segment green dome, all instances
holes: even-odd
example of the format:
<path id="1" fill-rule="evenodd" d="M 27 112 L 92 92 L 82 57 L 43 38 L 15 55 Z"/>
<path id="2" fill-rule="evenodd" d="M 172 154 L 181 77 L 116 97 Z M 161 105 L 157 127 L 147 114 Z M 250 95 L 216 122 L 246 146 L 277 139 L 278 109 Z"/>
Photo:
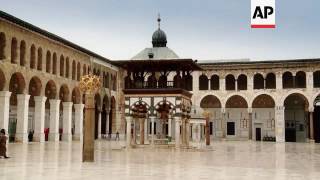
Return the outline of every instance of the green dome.
<path id="1" fill-rule="evenodd" d="M 167 38 L 165 32 L 163 31 L 160 28 L 154 32 L 152 36 L 152 41 L 153 47 L 166 47 L 167 42 Z"/>

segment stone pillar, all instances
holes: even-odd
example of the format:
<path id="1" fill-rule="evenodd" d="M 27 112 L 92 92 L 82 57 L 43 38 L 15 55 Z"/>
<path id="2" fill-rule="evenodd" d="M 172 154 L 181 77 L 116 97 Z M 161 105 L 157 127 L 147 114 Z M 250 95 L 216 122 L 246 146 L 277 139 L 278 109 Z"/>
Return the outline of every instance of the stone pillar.
<path id="1" fill-rule="evenodd" d="M 72 140 L 72 130 L 71 132 L 72 124 L 72 102 L 63 102 L 63 129 L 62 140 L 65 141 L 71 142 Z"/>
<path id="2" fill-rule="evenodd" d="M 154 128 L 155 118 L 157 117 L 152 116 L 150 117 L 151 123 L 151 142 L 152 140 L 151 144 L 153 145 L 154 143 Z"/>
<path id="3" fill-rule="evenodd" d="M 0 128 L 6 130 L 6 133 L 8 133 L 9 121 L 9 116 L 10 98 L 11 92 L 7 91 L 0 91 Z"/>
<path id="4" fill-rule="evenodd" d="M 75 114 L 75 132 L 74 137 L 76 140 L 80 140 L 82 143 L 83 139 L 83 112 L 84 104 L 74 104 Z"/>
<path id="5" fill-rule="evenodd" d="M 175 144 L 176 148 L 179 148 L 180 146 L 180 129 L 181 117 L 174 117 L 175 121 Z"/>
<path id="6" fill-rule="evenodd" d="M 253 124 L 252 119 L 252 108 L 249 107 L 248 109 L 249 119 L 249 128 L 248 126 L 249 130 L 249 139 L 252 140 L 252 122 Z"/>
<path id="7" fill-rule="evenodd" d="M 17 97 L 17 119 L 16 136 L 16 140 L 19 142 L 27 143 L 28 141 L 28 108 L 30 95 L 22 94 L 18 94 Z"/>
<path id="8" fill-rule="evenodd" d="M 148 121 L 147 117 L 144 121 L 144 141 L 147 142 L 148 140 Z"/>
<path id="9" fill-rule="evenodd" d="M 37 141 L 41 142 L 45 142 L 44 126 L 45 124 L 45 103 L 47 98 L 44 96 L 36 96 L 34 97 L 35 105 L 35 113 L 34 117 L 35 121 L 35 129 L 34 140 Z"/>
<path id="10" fill-rule="evenodd" d="M 144 130 L 145 132 L 144 123 L 145 119 L 143 118 L 139 118 L 140 129 L 139 127 L 140 131 L 140 144 L 143 145 L 144 143 L 144 132 L 145 134 Z"/>
<path id="11" fill-rule="evenodd" d="M 172 119 L 171 115 L 169 115 L 168 122 L 168 136 L 171 137 L 172 137 Z"/>
<path id="12" fill-rule="evenodd" d="M 279 142 L 285 142 L 285 117 L 284 113 L 285 107 L 283 106 L 276 106 L 275 111 L 275 127 L 276 141 Z"/>
<path id="13" fill-rule="evenodd" d="M 127 125 L 126 130 L 127 135 L 126 140 L 126 148 L 130 148 L 131 146 L 131 138 L 132 134 L 131 130 L 132 118 L 131 116 L 127 116 L 125 117 Z"/>
<path id="14" fill-rule="evenodd" d="M 306 79 L 307 77 L 306 82 L 306 87 L 308 90 L 312 90 L 314 86 L 313 81 L 313 72 L 306 72 Z"/>
<path id="15" fill-rule="evenodd" d="M 313 117 L 313 113 L 311 110 L 309 113 L 309 121 L 310 125 L 309 129 L 310 133 L 310 140 L 313 141 L 314 141 L 314 124 Z"/>
<path id="16" fill-rule="evenodd" d="M 189 147 L 190 135 L 190 122 L 189 121 L 191 120 L 187 119 L 186 120 L 186 146 Z"/>
<path id="17" fill-rule="evenodd" d="M 85 119 L 84 123 L 83 140 L 83 146 L 82 161 L 85 162 L 93 162 L 94 160 L 94 139 L 95 119 L 95 111 L 94 98 L 94 94 L 92 93 L 86 93 L 85 98 L 86 96 L 85 107 Z"/>
<path id="18" fill-rule="evenodd" d="M 264 87 L 263 85 L 264 88 L 262 89 L 266 89 L 266 79 L 264 77 Z"/>
<path id="19" fill-rule="evenodd" d="M 254 79 L 253 77 L 255 76 L 251 73 L 249 74 L 248 74 L 247 89 L 249 90 L 253 90 L 254 88 L 254 81 L 253 83 Z"/>
<path id="20" fill-rule="evenodd" d="M 109 131 L 109 114 L 110 110 L 108 109 L 106 109 L 106 113 L 107 111 L 106 116 L 106 134 L 108 137 Z"/>
<path id="21" fill-rule="evenodd" d="M 198 91 L 199 89 L 199 72 L 201 71 L 196 71 L 192 73 L 193 79 L 193 91 Z"/>
<path id="22" fill-rule="evenodd" d="M 99 109 L 98 114 L 98 139 L 101 139 L 101 112 Z"/>
<path id="23" fill-rule="evenodd" d="M 185 129 L 186 127 L 185 118 L 182 118 L 181 121 L 181 142 L 182 146 L 185 146 L 186 144 L 186 140 L 185 131 L 186 133 Z"/>
<path id="24" fill-rule="evenodd" d="M 49 140 L 51 140 L 57 142 L 59 141 L 59 118 L 60 104 L 60 100 L 51 99 L 49 100 L 50 104 L 50 121 L 49 136 Z"/>
<path id="25" fill-rule="evenodd" d="M 237 92 L 238 88 L 238 82 L 236 78 L 235 80 L 235 89 Z"/>
<path id="26" fill-rule="evenodd" d="M 219 82 L 221 84 L 219 86 L 221 87 L 219 87 L 221 91 L 227 90 L 226 89 L 225 80 L 224 76 L 223 78 L 221 78 Z"/>
<path id="27" fill-rule="evenodd" d="M 276 89 L 278 90 L 283 89 L 283 87 L 282 82 L 283 84 L 282 79 L 282 72 L 277 72 L 276 75 Z"/>
<path id="28" fill-rule="evenodd" d="M 206 145 L 209 146 L 210 144 L 210 139 L 209 124 L 209 117 L 206 117 L 205 130 Z"/>
<path id="29" fill-rule="evenodd" d="M 133 144 L 136 145 L 136 118 L 133 118 Z"/>
<path id="30" fill-rule="evenodd" d="M 222 133 L 222 137 L 225 138 L 226 136 L 226 117 L 225 108 L 221 108 L 221 114 L 222 120 L 221 121 Z"/>

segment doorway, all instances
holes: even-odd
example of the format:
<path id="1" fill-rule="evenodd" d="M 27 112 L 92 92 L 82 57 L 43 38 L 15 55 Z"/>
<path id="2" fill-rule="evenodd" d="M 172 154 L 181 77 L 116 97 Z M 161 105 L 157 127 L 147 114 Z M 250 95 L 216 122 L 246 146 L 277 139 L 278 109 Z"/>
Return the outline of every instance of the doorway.
<path id="1" fill-rule="evenodd" d="M 256 135 L 256 141 L 261 141 L 261 128 L 256 128 L 256 133 L 255 131 Z"/>
<path id="2" fill-rule="evenodd" d="M 227 122 L 227 135 L 229 135 L 234 136 L 235 134 L 235 122 Z"/>

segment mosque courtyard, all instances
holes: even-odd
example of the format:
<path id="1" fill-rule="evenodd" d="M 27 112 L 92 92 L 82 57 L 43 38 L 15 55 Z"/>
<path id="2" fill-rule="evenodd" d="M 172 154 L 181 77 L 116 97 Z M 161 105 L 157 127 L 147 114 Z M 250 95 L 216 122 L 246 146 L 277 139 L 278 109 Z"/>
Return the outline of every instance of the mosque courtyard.
<path id="1" fill-rule="evenodd" d="M 94 179 L 98 180 L 103 179 L 115 179 L 119 180 L 126 179 L 153 180 L 162 179 L 182 179 L 186 180 L 205 179 L 213 179 L 217 180 L 221 179 L 246 180 L 255 179 L 259 180 L 284 179 L 290 179 L 294 180 L 303 179 L 319 179 L 320 175 L 320 145 L 309 143 L 272 143 L 248 141 L 225 141 L 213 142 L 210 148 L 204 148 L 201 150 L 190 149 L 188 150 L 184 149 L 140 147 L 127 150 L 121 147 L 126 143 L 121 141 L 119 142 L 100 140 L 96 142 L 95 159 L 95 163 L 81 163 L 81 144 L 77 142 L 68 143 L 64 142 L 56 143 L 52 142 L 44 143 L 18 144 L 20 143 L 9 144 L 8 153 L 11 159 L 0 159 L 0 180 L 47 180 L 60 179 L 58 180 L 77 179 Z"/>

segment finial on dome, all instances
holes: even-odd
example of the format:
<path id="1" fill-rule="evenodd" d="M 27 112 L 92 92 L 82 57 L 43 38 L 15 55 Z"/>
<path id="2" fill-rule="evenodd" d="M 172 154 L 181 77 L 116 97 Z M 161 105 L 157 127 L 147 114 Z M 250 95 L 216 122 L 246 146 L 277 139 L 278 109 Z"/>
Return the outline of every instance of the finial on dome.
<path id="1" fill-rule="evenodd" d="M 160 13 L 158 13 L 158 20 L 157 18 L 158 23 L 158 27 L 160 30 L 160 24 L 161 20 Z"/>

